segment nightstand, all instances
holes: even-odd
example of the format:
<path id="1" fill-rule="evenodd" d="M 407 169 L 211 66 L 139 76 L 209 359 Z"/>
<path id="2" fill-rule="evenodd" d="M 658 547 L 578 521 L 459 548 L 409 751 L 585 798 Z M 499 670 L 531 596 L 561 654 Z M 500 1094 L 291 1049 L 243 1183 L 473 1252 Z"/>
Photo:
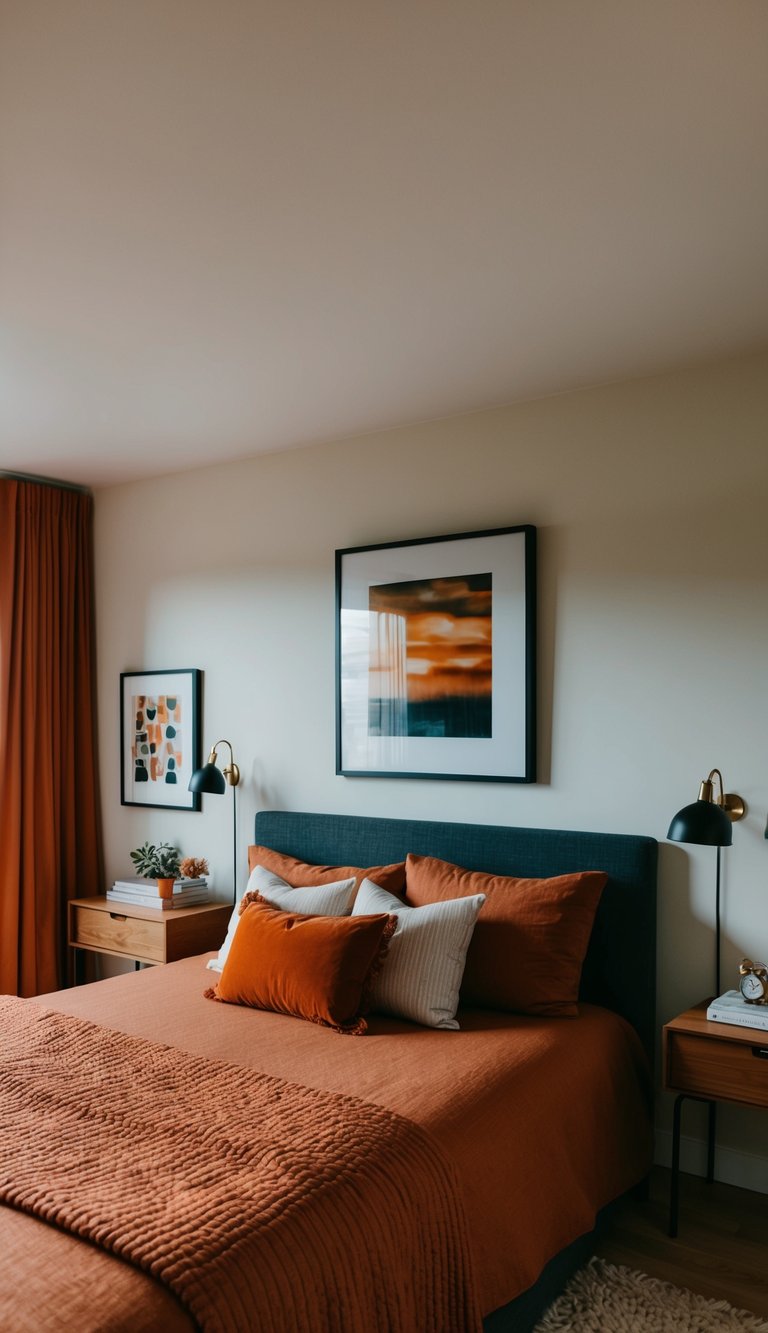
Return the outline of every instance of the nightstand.
<path id="1" fill-rule="evenodd" d="M 127 903 L 115 903 L 101 896 L 71 900 L 68 905 L 69 915 L 68 942 L 75 952 L 75 985 L 83 980 L 84 962 L 81 951 L 88 951 L 133 960 L 138 968 L 140 963 L 163 964 L 196 954 L 218 949 L 225 937 L 233 906 L 225 904 L 207 904 L 163 911 L 146 908 Z"/>
<path id="2" fill-rule="evenodd" d="M 768 1108 L 768 1031 L 739 1027 L 706 1020 L 707 1001 L 703 1001 L 667 1023 L 663 1030 L 663 1064 L 665 1088 L 678 1092 L 674 1109 L 669 1235 L 677 1236 L 679 1181 L 680 1120 L 682 1103 L 686 1099 L 705 1102 L 709 1107 L 707 1181 L 713 1181 L 716 1119 L 716 1102 L 721 1101 Z"/>

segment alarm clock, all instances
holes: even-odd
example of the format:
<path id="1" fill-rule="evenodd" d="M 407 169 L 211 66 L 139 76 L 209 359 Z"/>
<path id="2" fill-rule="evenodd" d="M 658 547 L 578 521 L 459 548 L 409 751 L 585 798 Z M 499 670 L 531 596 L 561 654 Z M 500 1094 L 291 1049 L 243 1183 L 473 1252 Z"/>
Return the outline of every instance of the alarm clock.
<path id="1" fill-rule="evenodd" d="M 740 964 L 740 972 L 739 989 L 742 997 L 747 1004 L 768 1005 L 768 967 L 763 963 L 744 958 Z"/>

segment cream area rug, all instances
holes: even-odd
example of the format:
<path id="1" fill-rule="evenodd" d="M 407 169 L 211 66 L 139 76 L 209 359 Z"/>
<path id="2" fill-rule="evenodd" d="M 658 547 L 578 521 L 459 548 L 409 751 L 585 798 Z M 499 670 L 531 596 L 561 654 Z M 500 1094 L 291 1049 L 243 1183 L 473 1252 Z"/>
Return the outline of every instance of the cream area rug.
<path id="1" fill-rule="evenodd" d="M 647 1276 L 642 1273 L 594 1258 L 578 1272 L 536 1326 L 535 1333 L 627 1333 L 768 1333 L 768 1320 L 734 1308 L 723 1301 L 709 1300 L 690 1291 Z"/>

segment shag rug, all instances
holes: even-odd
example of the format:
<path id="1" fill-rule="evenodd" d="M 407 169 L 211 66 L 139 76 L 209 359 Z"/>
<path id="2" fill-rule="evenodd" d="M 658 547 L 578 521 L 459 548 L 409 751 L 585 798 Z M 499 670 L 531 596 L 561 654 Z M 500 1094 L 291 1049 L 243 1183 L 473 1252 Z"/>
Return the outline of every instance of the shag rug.
<path id="1" fill-rule="evenodd" d="M 536 1327 L 535 1333 L 616 1333 L 768 1333 L 768 1321 L 753 1314 L 735 1309 L 724 1301 L 712 1300 L 633 1270 L 594 1258 L 576 1274 Z"/>

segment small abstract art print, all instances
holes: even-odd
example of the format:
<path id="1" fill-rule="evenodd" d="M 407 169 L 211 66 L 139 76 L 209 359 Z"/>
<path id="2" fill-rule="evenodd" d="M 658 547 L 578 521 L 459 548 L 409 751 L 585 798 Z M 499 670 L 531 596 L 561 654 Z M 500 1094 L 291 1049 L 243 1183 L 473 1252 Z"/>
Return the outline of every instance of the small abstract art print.
<path id="1" fill-rule="evenodd" d="M 348 776 L 418 777 L 509 782 L 535 782 L 535 527 L 517 527 L 336 551 L 337 645 L 337 774 Z"/>
<path id="2" fill-rule="evenodd" d="M 127 672 L 120 675 L 121 717 L 121 804 L 194 811 L 200 809 L 200 794 L 188 791 L 190 777 L 199 764 L 200 708 L 200 670 L 175 669 L 166 671 Z"/>

